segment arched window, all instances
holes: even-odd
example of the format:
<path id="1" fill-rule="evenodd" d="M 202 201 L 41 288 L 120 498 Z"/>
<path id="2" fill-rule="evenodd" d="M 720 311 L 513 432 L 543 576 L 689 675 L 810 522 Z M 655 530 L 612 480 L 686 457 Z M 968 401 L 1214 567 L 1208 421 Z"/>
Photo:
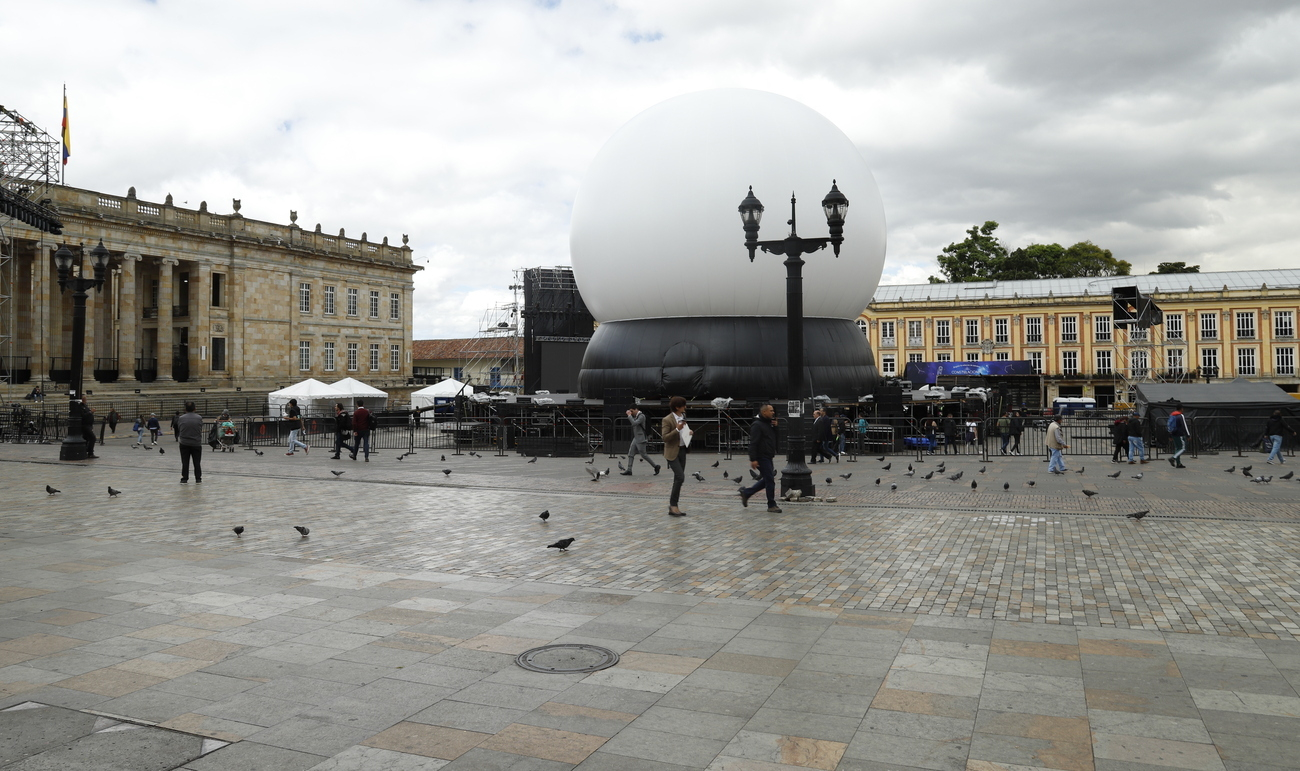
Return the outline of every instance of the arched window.
<path id="1" fill-rule="evenodd" d="M 860 318 L 856 320 L 857 326 L 865 337 L 868 333 L 868 324 L 864 319 Z"/>

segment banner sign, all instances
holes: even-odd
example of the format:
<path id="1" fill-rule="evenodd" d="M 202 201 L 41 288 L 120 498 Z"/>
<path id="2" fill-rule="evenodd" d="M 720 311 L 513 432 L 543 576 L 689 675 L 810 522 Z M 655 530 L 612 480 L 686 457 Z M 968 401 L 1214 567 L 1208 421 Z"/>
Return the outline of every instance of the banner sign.
<path id="1" fill-rule="evenodd" d="M 939 376 L 984 376 L 988 377 L 1009 376 L 1036 376 L 1030 361 L 946 361 L 942 362 L 910 362 L 906 364 L 904 378 L 915 384 L 935 384 Z"/>

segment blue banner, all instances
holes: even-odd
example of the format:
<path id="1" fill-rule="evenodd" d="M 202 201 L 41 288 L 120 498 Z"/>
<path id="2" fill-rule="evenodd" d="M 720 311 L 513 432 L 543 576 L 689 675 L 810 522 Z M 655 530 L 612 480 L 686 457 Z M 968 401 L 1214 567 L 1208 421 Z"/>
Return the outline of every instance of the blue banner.
<path id="1" fill-rule="evenodd" d="M 905 365 L 904 379 L 911 381 L 914 385 L 927 384 L 935 384 L 939 376 L 986 376 L 990 377 L 1009 376 L 1036 376 L 1030 361 L 946 361 L 942 362 L 910 362 Z"/>

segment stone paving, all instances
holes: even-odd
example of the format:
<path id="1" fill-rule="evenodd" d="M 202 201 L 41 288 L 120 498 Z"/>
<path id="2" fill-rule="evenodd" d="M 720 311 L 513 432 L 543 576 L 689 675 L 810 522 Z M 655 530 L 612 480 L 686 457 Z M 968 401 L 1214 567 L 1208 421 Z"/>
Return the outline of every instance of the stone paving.
<path id="1" fill-rule="evenodd" d="M 744 464 L 692 456 L 706 482 L 687 481 L 684 520 L 665 516 L 666 476 L 587 482 L 582 460 L 416 456 L 399 463 L 389 454 L 365 463 L 280 453 L 207 455 L 204 484 L 177 485 L 178 455 L 130 450 L 111 439 L 97 462 L 57 463 L 55 447 L 0 445 L 0 768 L 75 768 L 15 754 L 36 712 L 57 716 L 93 740 L 115 725 L 143 726 L 183 748 L 185 769 L 570 769 L 773 771 L 796 769 L 986 771 L 1300 768 L 1300 613 L 1296 481 L 1259 485 L 1221 469 L 1253 459 L 1203 459 L 1187 471 L 1084 461 L 1085 474 L 1051 477 L 1036 458 L 981 462 L 949 457 L 947 470 L 967 472 L 959 483 L 902 477 L 909 459 L 829 466 L 838 503 L 786 505 L 783 515 L 741 509 L 721 471 L 740 472 Z M 538 674 L 516 667 L 513 655 L 550 642 L 590 642 L 621 653 L 619 665 L 593 674 Z M 568 553 L 543 548 L 563 535 L 579 539 Z M 1121 516 L 1136 508 L 1152 510 L 1142 523 Z"/>

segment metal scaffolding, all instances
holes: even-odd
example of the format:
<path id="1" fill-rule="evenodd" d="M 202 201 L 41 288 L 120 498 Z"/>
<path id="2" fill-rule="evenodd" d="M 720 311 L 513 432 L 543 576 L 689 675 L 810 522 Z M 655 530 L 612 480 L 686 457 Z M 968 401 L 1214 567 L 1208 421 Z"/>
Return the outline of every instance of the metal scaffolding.
<path id="1" fill-rule="evenodd" d="M 32 220 L 48 214 L 44 202 L 48 199 L 50 188 L 60 182 L 61 158 L 61 142 L 15 111 L 0 105 L 0 185 L 6 205 L 0 208 L 0 392 L 7 403 L 15 399 L 13 373 L 17 369 L 14 348 L 17 331 L 17 305 L 14 301 L 17 285 L 15 226 L 22 223 L 48 230 Z"/>
<path id="2" fill-rule="evenodd" d="M 465 374 L 479 371 L 490 362 L 497 362 L 489 366 L 489 381 L 486 385 L 494 389 L 522 391 L 520 310 L 518 294 L 522 288 L 521 271 L 515 270 L 515 280 L 510 287 L 514 299 L 508 303 L 499 303 L 484 313 L 477 336 L 466 340 L 460 353 Z M 502 365 L 507 359 L 512 363 L 507 373 Z"/>

